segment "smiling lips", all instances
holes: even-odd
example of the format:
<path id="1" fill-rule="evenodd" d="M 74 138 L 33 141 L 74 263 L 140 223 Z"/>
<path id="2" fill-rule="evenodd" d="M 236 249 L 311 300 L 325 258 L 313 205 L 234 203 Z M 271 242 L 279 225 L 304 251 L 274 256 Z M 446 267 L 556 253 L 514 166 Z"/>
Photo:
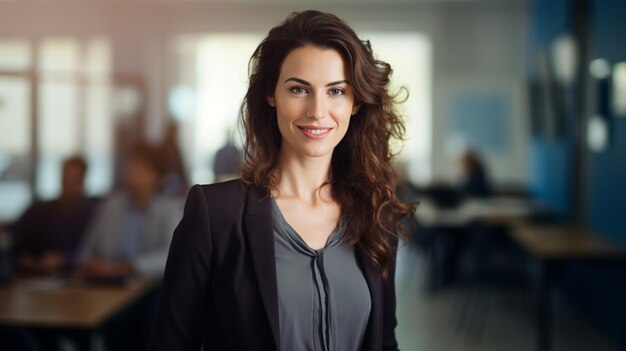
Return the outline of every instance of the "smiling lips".
<path id="1" fill-rule="evenodd" d="M 316 139 L 321 139 L 328 135 L 332 129 L 331 127 L 315 126 L 297 126 L 307 138 L 318 140 Z"/>

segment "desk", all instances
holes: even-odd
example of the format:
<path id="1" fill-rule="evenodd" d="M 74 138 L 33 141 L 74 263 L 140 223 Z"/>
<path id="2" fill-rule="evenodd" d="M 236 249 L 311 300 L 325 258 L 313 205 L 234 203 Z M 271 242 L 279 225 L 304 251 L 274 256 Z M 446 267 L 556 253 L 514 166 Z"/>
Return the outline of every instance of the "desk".
<path id="1" fill-rule="evenodd" d="M 542 209 L 540 205 L 530 200 L 503 197 L 497 198 L 477 199 L 470 199 L 463 202 L 457 207 L 451 208 L 439 208 L 434 204 L 428 200 L 420 201 L 415 214 L 418 224 L 429 226 L 453 226 L 460 227 L 465 226 L 474 221 L 478 220 L 492 224 L 507 224 L 510 222 L 524 217 Z"/>
<path id="2" fill-rule="evenodd" d="M 511 235 L 526 251 L 530 253 L 539 264 L 539 275 L 535 286 L 536 292 L 536 317 L 537 351 L 550 351 L 551 329 L 551 291 L 554 280 L 565 264 L 576 262 L 596 262 L 613 261 L 626 267 L 626 250 L 601 239 L 597 236 L 584 229 L 570 226 L 542 226 L 529 224 L 521 222 L 517 222 L 512 226 Z M 622 340 L 621 350 L 626 350 L 626 342 Z M 622 315 L 626 316 L 626 311 L 622 311 Z"/>
<path id="3" fill-rule="evenodd" d="M 96 339 L 100 338 L 100 328 L 111 319 L 157 287 L 158 279 L 151 278 L 136 281 L 123 286 L 90 286 L 75 282 L 70 282 L 58 287 L 44 286 L 41 280 L 19 279 L 7 286 L 0 286 L 0 327 L 20 327 L 77 331 L 81 332 L 87 340 L 88 345 L 93 345 Z"/>
<path id="4" fill-rule="evenodd" d="M 439 269 L 454 274 L 455 256 L 457 256 L 468 238 L 464 234 L 470 233 L 469 228 L 474 223 L 479 222 L 484 225 L 508 227 L 510 223 L 516 222 L 533 213 L 544 210 L 541 206 L 531 200 L 515 198 L 496 197 L 483 199 L 469 199 L 463 202 L 459 206 L 452 208 L 440 208 L 428 200 L 420 201 L 415 214 L 418 225 L 433 234 L 429 236 L 431 243 L 427 254 L 430 261 L 430 289 L 435 292 L 441 284 L 442 277 L 438 273 Z M 449 260 L 442 260 L 435 247 L 443 240 L 448 240 L 454 244 L 449 255 Z"/>

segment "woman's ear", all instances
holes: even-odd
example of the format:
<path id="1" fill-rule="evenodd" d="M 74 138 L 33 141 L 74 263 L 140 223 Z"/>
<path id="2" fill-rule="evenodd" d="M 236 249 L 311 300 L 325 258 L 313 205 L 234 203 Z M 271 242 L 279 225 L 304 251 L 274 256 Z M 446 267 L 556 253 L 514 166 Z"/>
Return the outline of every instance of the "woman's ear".
<path id="1" fill-rule="evenodd" d="M 268 96 L 267 99 L 268 104 L 273 107 L 276 107 L 275 100 L 273 96 Z"/>
<path id="2" fill-rule="evenodd" d="M 359 110 L 361 106 L 361 105 L 357 103 L 356 102 L 353 106 L 351 115 L 355 115 Z"/>

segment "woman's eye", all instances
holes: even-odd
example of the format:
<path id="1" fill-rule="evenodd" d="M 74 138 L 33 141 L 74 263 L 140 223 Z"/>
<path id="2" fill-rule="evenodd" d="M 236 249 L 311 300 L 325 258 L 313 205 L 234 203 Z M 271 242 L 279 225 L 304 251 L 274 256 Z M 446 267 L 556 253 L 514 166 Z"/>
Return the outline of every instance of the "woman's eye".
<path id="1" fill-rule="evenodd" d="M 306 93 L 306 90 L 304 88 L 300 87 L 293 87 L 289 89 L 291 90 L 290 91 L 295 94 L 302 94 Z"/>
<path id="2" fill-rule="evenodd" d="M 344 90 L 340 88 L 334 88 L 329 90 L 329 94 L 333 96 L 337 96 L 344 95 Z"/>

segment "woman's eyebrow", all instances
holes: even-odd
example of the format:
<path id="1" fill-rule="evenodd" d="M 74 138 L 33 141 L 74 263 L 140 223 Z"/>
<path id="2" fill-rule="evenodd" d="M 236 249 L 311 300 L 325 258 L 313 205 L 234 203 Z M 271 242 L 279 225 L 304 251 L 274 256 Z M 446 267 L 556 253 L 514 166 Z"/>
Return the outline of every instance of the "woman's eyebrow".
<path id="1" fill-rule="evenodd" d="M 311 83 L 307 81 L 300 78 L 292 77 L 290 77 L 283 82 L 286 83 L 290 81 L 294 81 L 303 85 L 307 86 L 311 86 Z M 327 84 L 326 83 L 326 87 L 332 86 L 344 83 L 350 85 L 349 81 L 345 80 L 337 80 L 339 81 L 334 81 Z"/>

